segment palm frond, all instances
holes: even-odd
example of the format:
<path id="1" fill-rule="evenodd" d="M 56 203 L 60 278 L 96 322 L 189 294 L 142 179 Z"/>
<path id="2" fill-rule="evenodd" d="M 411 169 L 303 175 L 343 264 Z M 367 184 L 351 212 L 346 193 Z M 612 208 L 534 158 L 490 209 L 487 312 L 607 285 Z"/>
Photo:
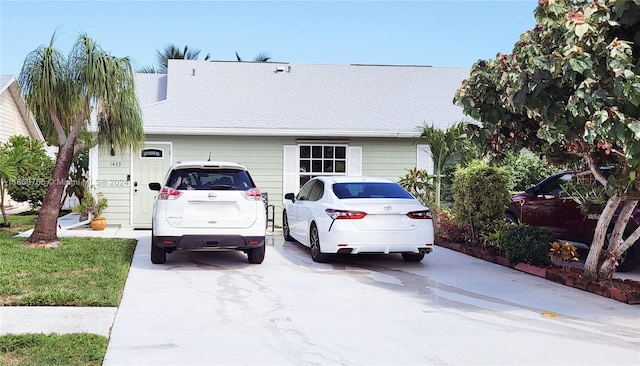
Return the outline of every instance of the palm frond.
<path id="1" fill-rule="evenodd" d="M 254 61 L 259 62 L 268 62 L 271 58 L 267 52 L 263 51 L 264 52 L 260 52 L 254 59 Z"/>

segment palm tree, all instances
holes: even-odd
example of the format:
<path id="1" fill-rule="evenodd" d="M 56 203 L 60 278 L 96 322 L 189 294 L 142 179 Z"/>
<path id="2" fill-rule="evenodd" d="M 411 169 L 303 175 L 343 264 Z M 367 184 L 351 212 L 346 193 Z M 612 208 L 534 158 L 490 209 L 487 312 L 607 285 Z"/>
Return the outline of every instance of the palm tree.
<path id="1" fill-rule="evenodd" d="M 190 49 L 186 44 L 182 50 L 177 45 L 167 45 L 163 51 L 158 50 L 156 55 L 158 64 L 157 63 L 157 68 L 153 66 L 150 67 L 146 66 L 136 70 L 140 73 L 167 73 L 168 64 L 168 60 L 175 59 L 198 60 L 201 51 L 196 49 Z M 207 54 L 203 60 L 210 60 L 210 54 Z"/>
<path id="2" fill-rule="evenodd" d="M 436 182 L 435 186 L 436 190 L 435 197 L 436 202 L 436 207 L 440 208 L 441 202 L 441 184 L 443 168 L 447 162 L 454 154 L 463 152 L 465 149 L 465 141 L 462 137 L 466 131 L 466 122 L 459 122 L 444 130 L 437 128 L 433 125 L 422 124 L 420 138 L 425 140 L 429 146 L 434 163 L 434 171 Z"/>
<path id="3" fill-rule="evenodd" d="M 267 52 L 263 51 L 256 56 L 253 61 L 256 62 L 268 62 L 271 58 Z M 237 51 L 235 53 L 237 61 L 241 62 L 243 61 Z"/>
<path id="4" fill-rule="evenodd" d="M 101 142 L 107 143 L 116 148 L 131 148 L 141 142 L 144 138 L 140 108 L 134 90 L 134 73 L 128 58 L 116 58 L 103 50 L 85 34 L 80 34 L 67 58 L 54 48 L 55 32 L 48 46 L 42 46 L 28 54 L 21 71 L 19 81 L 30 109 L 34 114 L 48 143 L 59 147 L 51 183 L 48 188 L 32 234 L 26 241 L 24 245 L 59 245 L 56 229 L 60 203 L 69 174 L 69 170 L 75 155 Z M 97 128 L 92 132 L 87 129 L 91 114 L 97 115 Z"/>

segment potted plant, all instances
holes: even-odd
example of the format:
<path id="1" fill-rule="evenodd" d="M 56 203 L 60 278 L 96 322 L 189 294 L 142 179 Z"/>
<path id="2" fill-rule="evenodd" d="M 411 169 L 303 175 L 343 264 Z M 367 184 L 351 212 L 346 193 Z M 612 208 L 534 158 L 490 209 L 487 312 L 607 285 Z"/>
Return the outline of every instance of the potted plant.
<path id="1" fill-rule="evenodd" d="M 103 230 L 106 226 L 106 219 L 101 215 L 104 209 L 108 208 L 108 204 L 107 200 L 101 192 L 98 192 L 96 196 L 95 196 L 85 188 L 85 190 L 82 201 L 71 210 L 73 212 L 81 215 L 81 221 L 87 220 L 91 213 L 91 227 L 95 230 Z"/>

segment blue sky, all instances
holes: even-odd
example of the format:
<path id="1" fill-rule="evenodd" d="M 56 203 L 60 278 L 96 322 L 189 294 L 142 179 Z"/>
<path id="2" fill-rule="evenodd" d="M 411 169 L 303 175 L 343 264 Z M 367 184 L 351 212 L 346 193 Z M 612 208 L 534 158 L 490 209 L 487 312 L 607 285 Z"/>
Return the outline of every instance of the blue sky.
<path id="1" fill-rule="evenodd" d="M 55 31 L 57 35 L 54 45 L 66 55 L 79 33 L 86 33 L 114 57 L 130 56 L 134 68 L 156 65 L 156 52 L 171 44 L 201 50 L 201 59 L 209 52 L 215 60 L 235 60 L 236 50 L 244 60 L 251 60 L 261 52 L 267 52 L 274 61 L 317 64 L 346 64 L 427 65 L 442 67 L 469 67 L 479 59 L 493 59 L 498 52 L 510 53 L 520 34 L 535 26 L 534 12 L 538 0 L 466 1 L 213 1 L 19 1 L 0 0 L 0 74 L 19 74 L 23 62 L 28 53 L 48 43 Z"/>

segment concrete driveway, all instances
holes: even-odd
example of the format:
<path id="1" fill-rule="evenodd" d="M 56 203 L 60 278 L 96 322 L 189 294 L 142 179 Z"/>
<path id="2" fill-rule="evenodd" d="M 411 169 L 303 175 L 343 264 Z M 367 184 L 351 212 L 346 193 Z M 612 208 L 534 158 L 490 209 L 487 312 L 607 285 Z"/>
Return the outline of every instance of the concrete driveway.
<path id="1" fill-rule="evenodd" d="M 149 258 L 149 237 L 144 237 L 139 241 L 121 305 L 116 316 L 104 365 L 467 365 L 487 364 L 570 365 L 640 365 L 640 308 L 571 288 L 439 247 L 421 263 L 405 263 L 399 255 L 338 258 L 333 264 L 312 263 L 308 248 L 275 236 L 269 238 L 265 262 L 260 265 L 249 265 L 244 254 L 236 252 L 217 253 L 187 252 L 170 254 L 165 265 L 151 265 Z"/>

